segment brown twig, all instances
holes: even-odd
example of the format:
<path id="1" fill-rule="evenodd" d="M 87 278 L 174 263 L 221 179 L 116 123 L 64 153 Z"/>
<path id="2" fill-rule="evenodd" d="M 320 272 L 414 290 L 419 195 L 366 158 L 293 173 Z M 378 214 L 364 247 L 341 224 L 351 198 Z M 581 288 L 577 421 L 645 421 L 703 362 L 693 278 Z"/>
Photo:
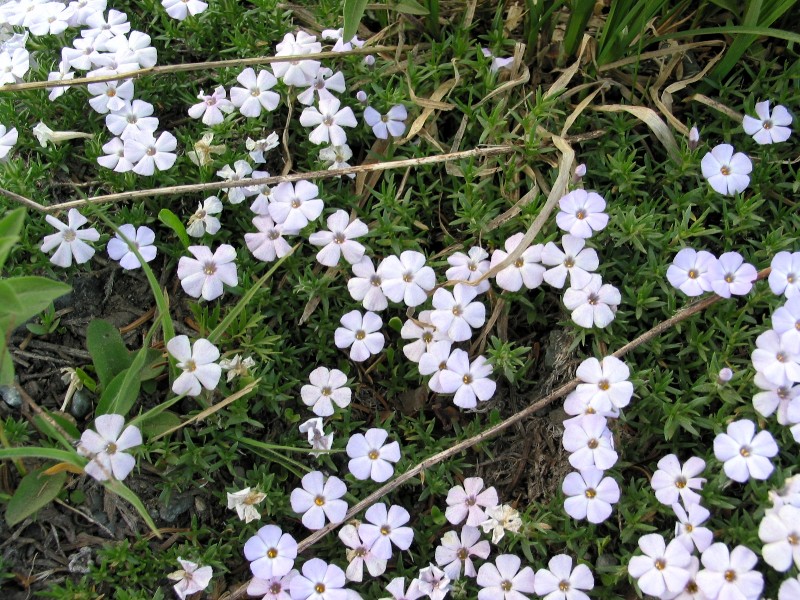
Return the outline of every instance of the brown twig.
<path id="1" fill-rule="evenodd" d="M 46 212 L 47 208 L 40 204 L 30 199 L 0 187 L 0 195 L 7 197 L 23 205 L 38 211 L 41 212 Z"/>

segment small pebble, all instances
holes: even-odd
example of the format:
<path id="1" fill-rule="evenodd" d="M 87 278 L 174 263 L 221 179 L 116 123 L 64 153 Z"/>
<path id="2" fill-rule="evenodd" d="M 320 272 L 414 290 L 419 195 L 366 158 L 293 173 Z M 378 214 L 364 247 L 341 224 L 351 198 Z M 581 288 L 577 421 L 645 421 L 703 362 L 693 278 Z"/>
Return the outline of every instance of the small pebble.
<path id="1" fill-rule="evenodd" d="M 22 398 L 19 392 L 15 386 L 0 386 L 0 395 L 8 406 L 12 408 L 19 408 L 22 403 Z"/>

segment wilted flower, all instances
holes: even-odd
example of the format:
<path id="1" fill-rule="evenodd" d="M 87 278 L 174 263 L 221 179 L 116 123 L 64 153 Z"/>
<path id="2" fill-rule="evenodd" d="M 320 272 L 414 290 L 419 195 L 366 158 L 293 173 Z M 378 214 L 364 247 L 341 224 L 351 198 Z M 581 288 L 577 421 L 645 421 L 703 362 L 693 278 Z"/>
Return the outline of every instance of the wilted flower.
<path id="1" fill-rule="evenodd" d="M 206 132 L 199 141 L 194 144 L 194 150 L 187 152 L 187 155 L 193 164 L 200 166 L 205 166 L 212 163 L 211 154 L 223 154 L 226 150 L 226 145 L 211 145 L 214 135 L 212 132 Z"/>
<path id="2" fill-rule="evenodd" d="M 187 597 L 204 590 L 207 588 L 213 575 L 213 570 L 211 566 L 205 566 L 201 567 L 196 563 L 180 558 L 177 559 L 183 568 L 166 576 L 173 581 L 177 581 L 173 588 L 180 599 L 183 600 Z"/>
<path id="3" fill-rule="evenodd" d="M 248 523 L 254 520 L 260 519 L 261 516 L 255 506 L 266 498 L 266 494 L 248 487 L 233 493 L 227 492 L 227 509 L 235 509 L 240 519 Z"/>
<path id="4" fill-rule="evenodd" d="M 70 131 L 54 131 L 48 127 L 43 122 L 39 122 L 32 130 L 34 135 L 37 139 L 42 147 L 47 147 L 48 143 L 58 144 L 68 140 L 80 138 L 92 138 L 92 134 Z"/>
<path id="5" fill-rule="evenodd" d="M 251 370 L 256 364 L 253 358 L 249 356 L 242 358 L 238 353 L 231 359 L 225 358 L 219 362 L 221 369 L 227 373 L 227 382 L 230 383 L 235 377 L 245 377 L 249 375 Z"/>
<path id="6" fill-rule="evenodd" d="M 518 511 L 513 508 L 509 505 L 503 504 L 504 505 L 488 506 L 486 512 L 487 519 L 483 522 L 480 525 L 485 533 L 492 532 L 492 543 L 497 544 L 504 536 L 506 531 L 518 532 L 522 524 Z"/>

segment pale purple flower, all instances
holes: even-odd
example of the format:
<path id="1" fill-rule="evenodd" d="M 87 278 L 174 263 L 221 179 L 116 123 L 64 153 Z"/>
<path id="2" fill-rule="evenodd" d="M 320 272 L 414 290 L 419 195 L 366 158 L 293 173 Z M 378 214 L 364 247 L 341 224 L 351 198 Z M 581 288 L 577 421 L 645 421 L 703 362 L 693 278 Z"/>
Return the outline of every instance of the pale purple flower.
<path id="1" fill-rule="evenodd" d="M 200 566 L 196 563 L 180 558 L 177 559 L 183 569 L 174 572 L 166 576 L 173 581 L 177 581 L 173 588 L 177 596 L 182 600 L 206 589 L 208 586 L 213 575 L 213 570 L 211 566 Z"/>
<path id="2" fill-rule="evenodd" d="M 161 0 L 161 3 L 170 17 L 181 21 L 187 18 L 188 15 L 194 16 L 205 11 L 208 7 L 207 3 L 200 0 Z"/>
<path id="3" fill-rule="evenodd" d="M 446 272 L 446 278 L 451 281 L 461 280 L 462 281 L 474 282 L 481 278 L 490 268 L 489 255 L 484 249 L 478 246 L 472 246 L 467 255 L 461 252 L 457 252 L 448 257 L 447 261 L 450 266 Z M 479 294 L 489 290 L 490 284 L 488 280 L 484 280 L 475 286 L 474 286 Z"/>
<path id="4" fill-rule="evenodd" d="M 97 417 L 95 421 L 96 432 L 90 429 L 85 430 L 82 434 L 76 449 L 78 454 L 91 459 L 83 469 L 87 474 L 99 481 L 106 481 L 114 478 L 121 481 L 127 477 L 135 466 L 135 458 L 124 451 L 140 445 L 142 441 L 141 431 L 131 424 L 123 429 L 125 422 L 124 416 L 117 414 L 105 414 Z"/>
<path id="5" fill-rule="evenodd" d="M 292 509 L 297 513 L 302 515 L 302 524 L 312 530 L 319 530 L 325 525 L 326 519 L 333 523 L 339 523 L 343 521 L 347 511 L 347 502 L 340 499 L 347 491 L 346 486 L 342 480 L 334 476 L 325 477 L 321 471 L 313 471 L 305 475 L 301 481 L 302 487 L 293 490 L 290 497 Z"/>
<path id="6" fill-rule="evenodd" d="M 612 514 L 612 504 L 619 502 L 620 492 L 617 482 L 612 477 L 603 477 L 604 473 L 597 468 L 588 468 L 578 472 L 569 473 L 565 478 L 562 484 L 562 490 L 566 497 L 564 504 L 565 511 L 573 518 L 580 520 L 585 518 L 592 523 L 600 523 L 604 521 Z"/>
<path id="7" fill-rule="evenodd" d="M 681 541 L 689 552 L 693 551 L 695 546 L 699 552 L 702 552 L 710 546 L 713 540 L 713 533 L 710 529 L 701 526 L 710 516 L 710 512 L 704 507 L 698 503 L 690 504 L 685 508 L 680 503 L 675 503 L 671 507 L 676 514 L 678 521 L 675 526 L 675 539 Z"/>
<path id="8" fill-rule="evenodd" d="M 277 83 L 277 79 L 268 71 L 262 70 L 256 75 L 253 68 L 247 67 L 236 78 L 242 87 L 232 87 L 230 91 L 231 104 L 238 108 L 242 115 L 249 118 L 260 117 L 262 110 L 272 111 L 276 109 L 280 101 L 280 97 L 276 92 L 270 91 Z"/>
<path id="9" fill-rule="evenodd" d="M 350 359 L 356 362 L 366 361 L 371 355 L 379 353 L 383 349 L 385 341 L 384 337 L 380 330 L 382 326 L 382 319 L 376 314 L 369 311 L 362 315 L 359 311 L 354 310 L 342 316 L 340 322 L 343 326 L 335 329 L 334 340 L 336 347 L 342 349 L 350 347 Z"/>
<path id="10" fill-rule="evenodd" d="M 107 243 L 107 251 L 111 259 L 119 262 L 121 267 L 126 270 L 136 269 L 141 267 L 140 261 L 120 235 L 120 233 L 137 248 L 145 262 L 151 262 L 155 257 L 158 251 L 153 244 L 155 237 L 153 230 L 145 226 L 135 227 L 131 224 L 124 224 L 119 227 L 119 232 Z"/>
<path id="11" fill-rule="evenodd" d="M 445 516 L 449 522 L 455 525 L 460 523 L 466 519 L 465 525 L 478 527 L 487 519 L 484 509 L 495 508 L 498 504 L 498 494 L 494 487 L 490 487 L 484 490 L 484 480 L 479 477 L 464 478 L 463 487 L 459 485 L 453 487 L 449 490 L 446 500 L 448 506 L 445 512 Z"/>
<path id="12" fill-rule="evenodd" d="M 543 273 L 544 281 L 557 288 L 563 288 L 568 274 L 570 278 L 570 288 L 584 288 L 589 282 L 591 277 L 590 273 L 597 269 L 599 265 L 599 259 L 595 249 L 585 248 L 585 239 L 566 234 L 562 238 L 563 251 L 557 247 L 555 243 L 549 242 L 544 246 L 541 256 L 541 260 L 544 265 L 553 265 Z"/>
<path id="13" fill-rule="evenodd" d="M 618 456 L 614 448 L 613 436 L 607 425 L 606 417 L 596 414 L 586 414 L 575 420 L 565 421 L 565 428 L 562 439 L 564 447 L 570 453 L 569 462 L 574 468 L 581 470 L 590 467 L 595 467 L 601 470 L 606 470 L 612 467 L 618 460 Z"/>
<path id="14" fill-rule="evenodd" d="M 579 366 L 576 372 L 576 377 L 584 383 L 579 383 L 574 391 L 569 394 L 565 401 L 564 410 L 571 415 L 583 414 L 587 407 L 592 407 L 593 411 L 604 416 L 618 414 L 619 410 L 628 405 L 633 394 L 633 385 L 628 380 L 630 373 L 629 367 L 621 360 L 613 356 L 607 356 L 601 360 L 591 357 L 583 361 Z"/>
<path id="15" fill-rule="evenodd" d="M 756 600 L 761 597 L 764 584 L 763 575 L 754 569 L 758 561 L 756 554 L 745 546 L 736 546 L 731 552 L 724 543 L 715 543 L 703 552 L 701 559 L 704 568 L 697 575 L 696 581 L 699 586 L 709 598 L 747 600 Z"/>
<path id="16" fill-rule="evenodd" d="M 326 434 L 324 433 L 322 417 L 315 417 L 306 421 L 299 426 L 300 433 L 306 433 L 308 442 L 312 448 L 311 454 L 315 454 L 322 450 L 331 450 L 334 433 Z"/>
<path id="17" fill-rule="evenodd" d="M 477 573 L 471 558 L 475 556 L 482 559 L 486 559 L 490 553 L 490 545 L 488 541 L 480 539 L 480 531 L 475 527 L 466 525 L 462 528 L 460 536 L 454 531 L 447 531 L 441 539 L 440 544 L 435 551 L 435 559 L 438 566 L 443 567 L 444 572 L 452 581 L 461 578 L 462 564 L 465 577 L 475 577 Z"/>
<path id="18" fill-rule="evenodd" d="M 179 335 L 174 337 L 167 342 L 167 350 L 177 361 L 176 367 L 184 372 L 173 382 L 172 391 L 176 394 L 186 394 L 190 396 L 198 396 L 201 391 L 201 386 L 209 390 L 214 390 L 218 384 L 222 373 L 220 365 L 216 363 L 220 355 L 218 348 L 205 338 L 199 338 L 191 345 L 187 335 Z"/>
<path id="19" fill-rule="evenodd" d="M 347 143 L 339 146 L 329 146 L 320 149 L 319 158 L 325 165 L 328 170 L 342 169 L 350 167 L 349 161 L 353 155 L 352 151 Z M 351 179 L 355 178 L 355 173 L 350 173 L 346 175 Z M 341 178 L 341 174 L 336 177 Z"/>
<path id="20" fill-rule="evenodd" d="M 216 175 L 230 182 L 237 182 L 250 176 L 252 172 L 252 168 L 246 160 L 236 160 L 233 167 L 227 164 L 220 170 L 216 172 Z M 231 187 L 229 188 L 222 188 L 222 191 L 226 192 L 228 199 L 231 204 L 239 204 L 248 196 L 258 193 L 250 187 Z"/>
<path id="21" fill-rule="evenodd" d="M 772 321 L 773 329 L 782 337 L 787 335 L 787 342 L 790 343 L 794 340 L 800 341 L 800 296 L 794 296 L 786 301 L 784 305 L 778 308 L 772 315 Z"/>
<path id="22" fill-rule="evenodd" d="M 364 114 L 364 119 L 367 125 L 371 127 L 375 136 L 380 139 L 387 139 L 390 135 L 393 137 L 400 137 L 406 130 L 405 121 L 408 116 L 406 108 L 402 105 L 394 105 L 386 114 L 382 115 L 376 110 L 370 106 L 366 107 Z"/>
<path id="23" fill-rule="evenodd" d="M 701 163 L 702 174 L 716 192 L 725 195 L 732 195 L 743 192 L 748 186 L 750 182 L 749 174 L 752 170 L 752 161 L 743 153 L 739 152 L 734 154 L 734 148 L 729 144 L 721 144 L 716 146 L 702 158 Z"/>
<path id="24" fill-rule="evenodd" d="M 797 577 L 788 579 L 782 582 L 779 591 L 778 600 L 797 600 L 800 596 L 800 574 Z"/>
<path id="25" fill-rule="evenodd" d="M 528 247 L 513 263 L 497 273 L 495 279 L 498 286 L 502 289 L 514 292 L 519 291 L 523 285 L 528 289 L 534 289 L 540 286 L 546 269 L 541 263 L 543 244 L 536 244 Z M 505 251 L 497 249 L 493 252 L 490 265 L 492 269 L 504 261 L 519 245 L 524 237 L 524 233 L 517 233 L 508 238 L 504 245 Z"/>
<path id="26" fill-rule="evenodd" d="M 608 326 L 614 319 L 618 306 L 621 301 L 621 295 L 618 289 L 609 284 L 603 284 L 601 276 L 597 274 L 591 274 L 591 278 L 586 286 L 580 289 L 570 287 L 564 292 L 563 301 L 565 306 L 572 311 L 571 316 L 573 322 L 582 327 L 589 328 L 595 326 L 601 328 Z"/>
<path id="27" fill-rule="evenodd" d="M 177 158 L 175 151 L 177 147 L 177 139 L 170 133 L 165 131 L 156 139 L 150 131 L 143 131 L 137 136 L 124 140 L 124 150 L 126 158 L 135 164 L 132 170 L 137 174 L 146 176 L 153 175 L 156 168 L 161 171 L 170 169 L 174 164 Z"/>
<path id="28" fill-rule="evenodd" d="M 251 572 L 258 578 L 268 580 L 274 577 L 282 577 L 292 570 L 297 553 L 297 543 L 293 537 L 287 533 L 283 533 L 277 525 L 266 525 L 258 530 L 257 534 L 248 539 L 244 547 L 244 555 L 250 563 Z"/>
<path id="29" fill-rule="evenodd" d="M 270 262 L 287 255 L 291 251 L 292 247 L 284 238 L 285 230 L 283 225 L 275 224 L 273 220 L 268 216 L 257 216 L 253 218 L 252 222 L 258 231 L 245 234 L 245 243 L 252 254 L 258 259 L 266 262 Z M 290 233 L 297 233 L 293 231 Z"/>
<path id="30" fill-rule="evenodd" d="M 303 385 L 301 389 L 301 398 L 303 403 L 312 409 L 315 415 L 322 417 L 330 416 L 334 414 L 333 402 L 342 409 L 350 404 L 352 391 L 347 386 L 347 377 L 343 372 L 337 369 L 330 370 L 324 367 L 318 367 L 309 374 L 309 384 Z"/>
<path id="31" fill-rule="evenodd" d="M 381 483 L 388 480 L 394 474 L 394 468 L 392 464 L 398 462 L 401 457 L 399 444 L 396 440 L 387 444 L 388 432 L 380 428 L 371 428 L 364 434 L 357 433 L 351 436 L 346 447 L 346 451 L 349 458 L 348 469 L 355 478 L 361 480 L 371 479 L 376 482 Z"/>
<path id="32" fill-rule="evenodd" d="M 435 341 L 429 344 L 425 352 L 420 358 L 418 368 L 421 375 L 433 375 L 428 383 L 429 388 L 436 393 L 444 393 L 444 388 L 441 386 L 440 379 L 441 374 L 447 366 L 447 361 L 450 357 L 452 342 L 443 340 L 441 341 Z"/>
<path id="33" fill-rule="evenodd" d="M 380 503 L 371 506 L 365 513 L 366 522 L 362 522 L 358 527 L 359 534 L 364 542 L 371 547 L 376 557 L 388 561 L 392 555 L 392 543 L 401 551 L 407 550 L 413 541 L 413 532 L 412 528 L 404 525 L 411 519 L 407 509 L 397 505 L 393 505 L 387 510 L 386 504 Z"/>
<path id="34" fill-rule="evenodd" d="M 346 580 L 344 571 L 339 567 L 333 564 L 329 564 L 318 558 L 312 558 L 302 565 L 302 573 L 292 578 L 290 584 L 290 589 L 292 600 L 345 600 L 349 598 L 348 591 L 344 587 Z"/>
<path id="35" fill-rule="evenodd" d="M 404 592 L 404 578 L 399 577 L 394 579 L 385 587 L 386 591 L 390 593 L 392 597 L 391 599 L 385 598 L 382 600 L 417 600 L 427 595 L 419 589 L 419 580 L 415 579 L 410 582 L 408 589 Z"/>
<path id="36" fill-rule="evenodd" d="M 745 295 L 749 293 L 757 276 L 757 272 L 754 266 L 748 263 L 744 263 L 743 257 L 738 252 L 728 252 L 721 255 L 716 262 L 712 263 L 710 270 L 711 285 L 714 292 L 721 297 L 728 298 L 732 295 Z"/>
<path id="37" fill-rule="evenodd" d="M 291 600 L 291 596 L 289 591 L 291 579 L 300 573 L 294 569 L 285 575 L 280 577 L 273 577 L 266 579 L 262 579 L 258 577 L 253 577 L 247 586 L 247 595 L 261 597 L 261 600 Z"/>
<path id="38" fill-rule="evenodd" d="M 606 204 L 605 200 L 596 192 L 588 192 L 582 189 L 576 189 L 562 197 L 559 201 L 560 212 L 556 216 L 556 222 L 558 226 L 572 236 L 579 238 L 589 238 L 596 232 L 605 228 L 609 218 L 605 212 Z"/>
<path id="39" fill-rule="evenodd" d="M 295 86 L 304 87 L 309 85 L 314 79 L 320 68 L 320 61 L 308 59 L 306 60 L 296 60 L 289 62 L 274 62 L 271 66 L 276 77 L 281 78 L 287 86 Z M 276 57 L 285 56 L 296 56 L 321 52 L 321 43 L 317 41 L 315 37 L 299 30 L 296 36 L 290 32 L 286 34 L 281 42 L 276 45 Z"/>
<path id="40" fill-rule="evenodd" d="M 364 308 L 370 311 L 380 311 L 388 308 L 388 301 L 382 289 L 382 279 L 375 269 L 372 261 L 368 256 L 364 256 L 360 261 L 352 266 L 353 272 L 355 276 L 349 279 L 347 285 L 348 290 L 352 298 L 356 300 L 361 301 Z"/>
<path id="41" fill-rule="evenodd" d="M 0 161 L 6 158 L 12 147 L 18 142 L 18 132 L 16 128 L 7 129 L 5 125 L 0 124 Z"/>
<path id="42" fill-rule="evenodd" d="M 638 544 L 644 555 L 631 557 L 628 567 L 629 574 L 636 579 L 642 593 L 658 597 L 665 597 L 678 593 L 683 590 L 690 576 L 691 554 L 679 540 L 673 540 L 667 545 L 663 537 L 658 534 L 648 534 L 640 537 Z"/>
<path id="43" fill-rule="evenodd" d="M 510 69 L 514 61 L 514 57 L 497 57 L 487 48 L 481 48 L 484 57 L 492 59 L 490 67 L 490 73 L 497 73 L 501 69 Z"/>
<path id="44" fill-rule="evenodd" d="M 304 105 L 312 105 L 316 96 L 320 100 L 325 100 L 335 98 L 331 91 L 340 93 L 346 91 L 346 86 L 344 76 L 341 71 L 334 73 L 331 69 L 322 67 L 319 70 L 307 89 L 297 95 L 297 101 Z"/>
<path id="45" fill-rule="evenodd" d="M 345 572 L 346 580 L 360 582 L 363 580 L 363 569 L 365 564 L 369 573 L 372 577 L 377 577 L 383 574 L 386 569 L 387 561 L 376 557 L 373 552 L 371 547 L 363 542 L 359 534 L 357 527 L 348 523 L 339 530 L 338 536 L 343 543 L 348 549 L 346 553 L 348 561 L 348 566 Z"/>
<path id="46" fill-rule="evenodd" d="M 75 209 L 69 209 L 68 214 L 67 225 L 49 214 L 44 217 L 50 225 L 57 229 L 57 233 L 47 235 L 43 239 L 40 250 L 46 253 L 56 249 L 50 259 L 51 263 L 65 268 L 71 266 L 73 258 L 78 265 L 90 260 L 96 251 L 85 241 L 98 241 L 100 236 L 95 228 L 79 229 L 89 221 Z"/>
<path id="47" fill-rule="evenodd" d="M 221 227 L 220 221 L 215 215 L 220 214 L 223 209 L 222 201 L 216 196 L 209 196 L 203 202 L 198 204 L 198 209 L 190 218 L 186 230 L 188 235 L 195 237 L 201 237 L 205 232 L 212 235 L 218 232 Z"/>
<path id="48" fill-rule="evenodd" d="M 127 103 L 133 101 L 134 89 L 134 85 L 131 79 L 102 82 L 87 84 L 87 90 L 92 97 L 89 101 L 90 106 L 98 113 L 103 114 L 120 110 L 124 108 Z"/>
<path id="49" fill-rule="evenodd" d="M 783 251 L 777 253 L 773 258 L 771 262 L 771 270 L 768 280 L 769 286 L 773 293 L 777 295 L 785 295 L 788 299 L 800 293 L 800 252 L 791 252 Z"/>
<path id="50" fill-rule="evenodd" d="M 478 593 L 478 600 L 525 600 L 529 597 L 524 594 L 532 594 L 535 590 L 535 576 L 531 567 L 527 566 L 521 569 L 521 559 L 514 555 L 505 554 L 497 556 L 494 563 L 488 562 L 482 565 L 477 574 L 476 583 L 482 588 Z"/>
<path id="51" fill-rule="evenodd" d="M 710 253 L 706 251 L 696 251 L 691 248 L 684 248 L 677 253 L 667 272 L 667 278 L 671 285 L 681 291 L 688 296 L 697 296 L 713 290 L 713 269 L 717 259 Z"/>
<path id="52" fill-rule="evenodd" d="M 715 437 L 713 445 L 716 458 L 724 463 L 723 468 L 725 473 L 730 479 L 742 483 L 751 478 L 759 480 L 766 480 L 773 472 L 774 467 L 769 459 L 777 455 L 779 450 L 772 435 L 766 430 L 755 433 L 755 425 L 752 421 L 744 419 L 730 423 L 727 428 L 727 433 L 720 433 Z"/>
<path id="53" fill-rule="evenodd" d="M 573 570 L 572 565 L 572 558 L 564 553 L 551 557 L 548 563 L 548 569 L 541 569 L 535 573 L 534 589 L 537 595 L 542 596 L 544 600 L 589 600 L 589 596 L 581 590 L 591 590 L 594 586 L 594 578 L 588 566 L 578 563 Z"/>
<path id="54" fill-rule="evenodd" d="M 265 162 L 264 153 L 278 146 L 279 144 L 279 137 L 275 132 L 271 132 L 265 139 L 254 140 L 248 137 L 245 143 L 247 150 L 252 161 L 259 164 Z"/>
<path id="55" fill-rule="evenodd" d="M 472 336 L 472 329 L 483 326 L 486 319 L 486 308 L 484 304 L 478 301 L 474 301 L 478 292 L 474 287 L 463 284 L 456 284 L 452 292 L 444 288 L 437 289 L 433 297 L 433 305 L 434 309 L 431 313 L 431 321 L 439 330 L 448 335 L 450 339 L 456 342 L 469 340 Z"/>
<path id="56" fill-rule="evenodd" d="M 402 339 L 413 339 L 415 341 L 403 346 L 403 353 L 411 361 L 418 363 L 423 354 L 425 354 L 432 343 L 439 341 L 449 341 L 448 337 L 432 325 L 430 319 L 431 311 L 423 311 L 415 318 L 409 318 L 404 322 L 400 333 Z"/>
<path id="57" fill-rule="evenodd" d="M 101 166 L 121 173 L 131 171 L 134 165 L 125 154 L 124 142 L 119 137 L 115 137 L 101 147 L 105 155 L 98 156 L 97 161 Z"/>
<path id="58" fill-rule="evenodd" d="M 777 411 L 778 424 L 785 425 L 797 422 L 790 418 L 789 413 L 793 406 L 800 407 L 800 385 L 794 385 L 786 379 L 779 385 L 770 381 L 760 372 L 756 372 L 754 382 L 762 391 L 753 396 L 753 405 L 756 411 L 764 417 L 768 417 Z"/>
<path id="59" fill-rule="evenodd" d="M 378 266 L 377 272 L 381 279 L 381 289 L 388 299 L 394 302 L 404 302 L 408 307 L 418 306 L 427 300 L 427 293 L 436 286 L 436 277 L 432 268 L 425 265 L 426 258 L 422 253 L 408 250 L 401 253 L 399 257 L 394 255 L 386 257 Z"/>
<path id="60" fill-rule="evenodd" d="M 446 367 L 440 374 L 439 383 L 443 394 L 455 394 L 453 400 L 456 406 L 469 409 L 477 407 L 477 401 L 488 401 L 494 395 L 496 388 L 496 383 L 489 378 L 492 373 L 492 367 L 483 356 L 478 356 L 470 364 L 467 352 L 461 349 L 455 349 L 447 360 Z"/>
<path id="61" fill-rule="evenodd" d="M 197 97 L 201 102 L 193 105 L 189 108 L 188 113 L 191 118 L 197 119 L 201 119 L 205 125 L 215 125 L 223 122 L 224 118 L 223 113 L 229 114 L 233 111 L 234 105 L 227 98 L 226 91 L 223 86 L 218 86 L 211 95 L 207 95 L 201 90 Z"/>
<path id="62" fill-rule="evenodd" d="M 700 567 L 700 562 L 699 558 L 693 555 L 690 560 L 690 563 L 687 569 L 689 576 L 683 590 L 674 596 L 671 592 L 666 596 L 674 600 L 709 600 L 709 597 L 701 590 L 696 581 L 696 577 Z"/>
<path id="63" fill-rule="evenodd" d="M 159 124 L 158 118 L 152 116 L 154 111 L 153 104 L 135 99 L 131 102 L 126 102 L 121 109 L 108 113 L 105 118 L 106 126 L 110 132 L 124 140 L 130 138 L 136 138 L 143 132 L 155 132 Z"/>
<path id="64" fill-rule="evenodd" d="M 316 254 L 317 261 L 326 266 L 333 267 L 337 265 L 343 255 L 345 260 L 352 265 L 358 263 L 363 257 L 365 253 L 365 247 L 354 239 L 366 235 L 369 231 L 367 225 L 357 218 L 351 222 L 348 213 L 343 210 L 338 210 L 327 218 L 328 231 L 320 231 L 312 233 L 308 239 L 312 245 L 324 247 Z"/>
<path id="65" fill-rule="evenodd" d="M 430 600 L 443 600 L 451 590 L 450 579 L 443 571 L 431 563 L 429 566 L 420 570 L 419 577 L 413 581 L 409 588 L 410 593 L 415 582 L 419 591 L 428 596 Z"/>
<path id="66" fill-rule="evenodd" d="M 323 201 L 318 198 L 319 190 L 318 186 L 306 180 L 299 180 L 294 184 L 287 182 L 281 182 L 272 189 L 271 200 L 269 207 L 269 214 L 276 223 L 283 225 L 285 232 L 291 231 L 299 231 L 309 223 L 319 217 L 324 207 Z"/>
<path id="67" fill-rule="evenodd" d="M 755 109 L 758 119 L 745 114 L 743 121 L 743 130 L 759 144 L 763 145 L 784 142 L 791 136 L 792 131 L 790 126 L 792 122 L 792 116 L 784 106 L 780 105 L 776 106 L 770 111 L 769 100 L 756 103 Z"/>
<path id="68" fill-rule="evenodd" d="M 752 352 L 751 359 L 756 371 L 762 373 L 767 380 L 778 385 L 784 385 L 787 381 L 794 382 L 800 382 L 800 338 L 791 334 L 779 335 L 775 330 L 767 330 L 758 336 L 756 343 L 757 348 Z"/>
<path id="69" fill-rule="evenodd" d="M 195 298 L 202 298 L 208 301 L 214 300 L 223 294 L 223 283 L 233 287 L 238 284 L 237 268 L 235 263 L 236 253 L 233 247 L 227 244 L 221 244 L 212 255 L 211 249 L 205 246 L 189 246 L 188 250 L 195 258 L 181 257 L 178 264 L 177 274 L 180 279 L 183 290 L 189 295 Z"/>
<path id="70" fill-rule="evenodd" d="M 300 116 L 300 124 L 307 127 L 313 126 L 315 127 L 309 135 L 309 140 L 315 144 L 329 143 L 335 146 L 343 146 L 347 141 L 347 135 L 342 127 L 355 127 L 358 123 L 350 107 L 340 108 L 341 104 L 337 98 L 332 97 L 325 99 L 319 99 L 319 108 L 312 106 L 305 108 Z"/>
<path id="71" fill-rule="evenodd" d="M 651 481 L 656 497 L 662 504 L 671 505 L 677 503 L 679 499 L 687 506 L 701 502 L 701 496 L 693 490 L 701 490 L 706 479 L 698 477 L 703 471 L 706 465 L 704 460 L 698 457 L 690 457 L 682 467 L 676 455 L 670 453 L 658 461 L 658 470 L 654 473 Z"/>
<path id="72" fill-rule="evenodd" d="M 777 571 L 784 572 L 789 570 L 793 564 L 800 569 L 800 508 L 789 505 L 785 505 L 774 511 L 768 512 L 761 521 L 758 532 L 759 537 L 764 544 L 762 548 L 762 556 L 765 562 Z"/>

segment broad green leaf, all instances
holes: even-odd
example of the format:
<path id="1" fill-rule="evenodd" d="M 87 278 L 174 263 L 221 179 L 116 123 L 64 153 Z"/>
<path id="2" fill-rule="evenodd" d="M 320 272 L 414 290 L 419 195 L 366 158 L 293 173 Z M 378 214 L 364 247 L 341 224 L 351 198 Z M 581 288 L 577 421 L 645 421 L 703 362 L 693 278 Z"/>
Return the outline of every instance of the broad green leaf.
<path id="1" fill-rule="evenodd" d="M 44 475 L 45 466 L 31 472 L 22 479 L 17 489 L 7 504 L 5 515 L 6 522 L 9 526 L 13 526 L 36 512 L 55 498 L 62 489 L 67 478 L 67 472 L 62 472 L 52 475 Z"/>
<path id="2" fill-rule="evenodd" d="M 415 0 L 397 0 L 392 7 L 396 12 L 415 15 L 426 15 L 430 14 L 430 11 Z"/>
<path id="3" fill-rule="evenodd" d="M 93 361 L 97 375 L 104 390 L 116 376 L 131 366 L 133 355 L 128 350 L 118 329 L 110 323 L 101 319 L 95 319 L 88 324 L 86 336 L 87 347 Z"/>
<path id="4" fill-rule="evenodd" d="M 14 381 L 14 368 L 10 353 L 7 348 L 4 335 L 0 339 L 0 385 L 13 385 Z"/>
<path id="5" fill-rule="evenodd" d="M 117 480 L 113 480 L 106 484 L 107 489 L 118 495 L 129 502 L 139 513 L 153 533 L 159 538 L 161 538 L 161 534 L 146 509 L 142 502 L 136 494 L 121 482 Z"/>
<path id="6" fill-rule="evenodd" d="M 19 208 L 7 213 L 0 221 L 0 271 L 1 271 L 10 252 L 13 247 L 17 242 L 24 223 L 25 215 L 25 208 Z"/>
<path id="7" fill-rule="evenodd" d="M 158 214 L 158 220 L 174 231 L 185 248 L 188 248 L 191 244 L 190 240 L 185 227 L 181 219 L 174 214 L 171 210 L 165 208 L 160 210 Z"/>
<path id="8" fill-rule="evenodd" d="M 366 8 L 367 0 L 344 0 L 343 15 L 344 19 L 343 38 L 344 41 L 350 41 L 356 34 L 357 30 Z"/>
<path id="9" fill-rule="evenodd" d="M 152 437 L 174 428 L 181 424 L 181 419 L 176 413 L 166 410 L 141 421 L 141 432 L 146 440 Z"/>
<path id="10" fill-rule="evenodd" d="M 145 363 L 148 349 L 144 346 L 136 354 L 130 367 L 117 375 L 114 378 L 103 392 L 95 412 L 96 415 L 109 414 L 118 414 L 126 416 L 137 400 L 141 385 L 141 373 Z"/>
<path id="11" fill-rule="evenodd" d="M 24 312 L 24 308 L 20 303 L 16 294 L 11 286 L 7 284 L 7 280 L 0 280 L 0 308 L 0 314 L 5 313 L 5 314 L 14 315 L 19 314 Z"/>
<path id="12" fill-rule="evenodd" d="M 154 379 L 160 375 L 165 369 L 167 362 L 164 358 L 161 352 L 153 348 L 148 348 L 146 357 L 145 364 L 140 374 L 140 379 L 142 382 Z"/>
<path id="13" fill-rule="evenodd" d="M 16 296 L 16 304 L 0 306 L 0 330 L 6 331 L 12 323 L 16 326 L 23 323 L 33 316 L 46 309 L 52 301 L 70 291 L 71 287 L 65 284 L 42 277 L 30 276 L 5 279 L 1 282 L 4 289 L 3 294 L 12 293 Z"/>
<path id="14" fill-rule="evenodd" d="M 52 460 L 58 462 L 66 462 L 74 465 L 82 469 L 88 461 L 84 458 L 79 456 L 76 452 L 42 447 L 24 447 L 0 448 L 0 460 L 8 460 L 18 458 L 38 458 Z"/>
<path id="15" fill-rule="evenodd" d="M 70 436 L 76 440 L 81 435 L 74 423 L 61 414 L 50 413 L 46 411 L 42 414 L 38 414 L 34 416 L 33 421 L 38 430 L 45 434 L 52 439 L 61 442 L 67 449 L 72 447 L 69 440 L 65 438 L 54 426 L 52 422 L 56 424 Z"/>

